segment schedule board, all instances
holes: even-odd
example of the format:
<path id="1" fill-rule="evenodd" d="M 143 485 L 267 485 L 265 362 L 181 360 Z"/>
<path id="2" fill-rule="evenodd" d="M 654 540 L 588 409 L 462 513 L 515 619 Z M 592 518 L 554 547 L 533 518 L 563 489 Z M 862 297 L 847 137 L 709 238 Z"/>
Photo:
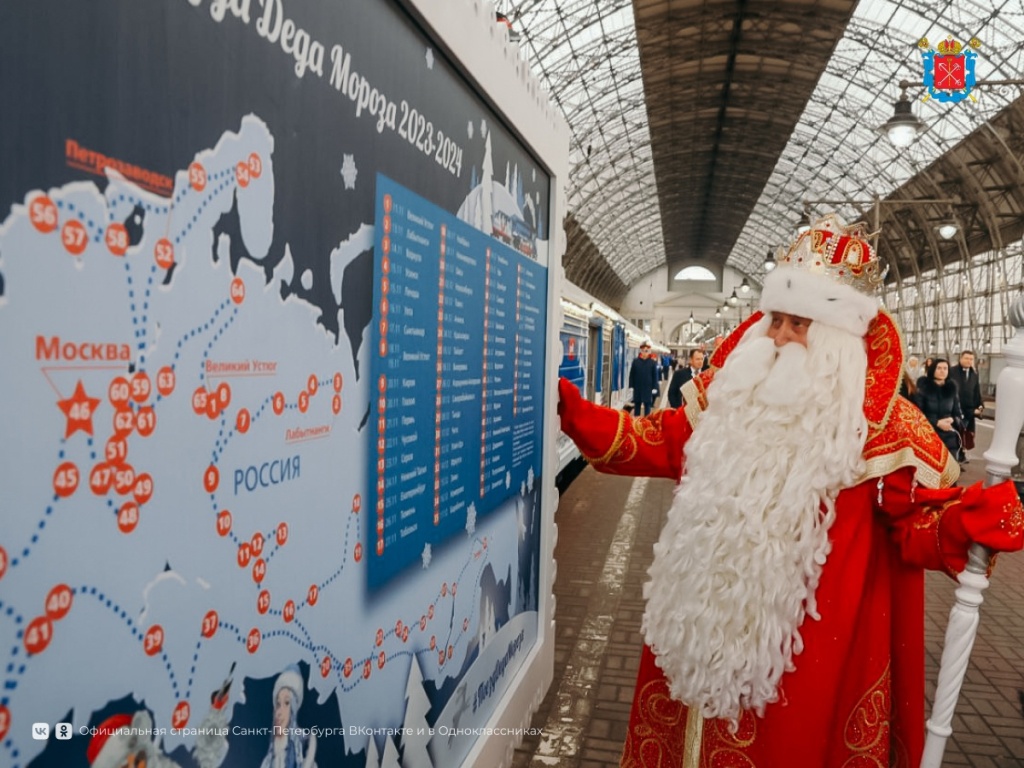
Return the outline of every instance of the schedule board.
<path id="1" fill-rule="evenodd" d="M 11 0 L 0 6 L 0 451 L 0 658 L 0 764 L 12 768 L 114 768 L 144 759 L 152 767 L 500 765 L 542 693 L 550 653 L 551 448 L 551 329 L 555 155 L 532 141 L 535 100 L 477 3 L 297 0 Z M 457 40 L 456 25 L 478 31 L 475 41 Z"/>

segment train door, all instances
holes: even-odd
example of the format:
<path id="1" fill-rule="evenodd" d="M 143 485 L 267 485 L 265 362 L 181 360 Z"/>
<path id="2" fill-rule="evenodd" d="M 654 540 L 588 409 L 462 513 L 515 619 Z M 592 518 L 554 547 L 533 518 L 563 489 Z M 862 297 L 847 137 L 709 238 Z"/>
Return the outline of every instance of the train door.
<path id="1" fill-rule="evenodd" d="M 602 340 L 603 320 L 591 318 L 589 329 L 588 348 L 590 353 L 587 363 L 588 367 L 587 386 L 587 398 L 593 402 L 602 402 L 598 396 L 602 388 L 601 384 L 603 348 Z"/>

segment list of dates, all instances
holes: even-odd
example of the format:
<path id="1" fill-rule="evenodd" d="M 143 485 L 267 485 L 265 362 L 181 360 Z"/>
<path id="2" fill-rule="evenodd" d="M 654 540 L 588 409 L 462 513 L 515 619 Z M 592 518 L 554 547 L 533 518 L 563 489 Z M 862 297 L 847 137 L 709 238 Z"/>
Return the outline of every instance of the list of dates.
<path id="1" fill-rule="evenodd" d="M 432 550 L 454 536 L 472 533 L 476 521 L 504 505 L 540 474 L 543 376 L 547 281 L 546 268 L 504 242 L 469 225 L 384 176 L 377 175 L 372 381 L 370 488 L 374 513 L 368 521 L 369 586 L 379 586 L 414 562 L 428 565 Z"/>

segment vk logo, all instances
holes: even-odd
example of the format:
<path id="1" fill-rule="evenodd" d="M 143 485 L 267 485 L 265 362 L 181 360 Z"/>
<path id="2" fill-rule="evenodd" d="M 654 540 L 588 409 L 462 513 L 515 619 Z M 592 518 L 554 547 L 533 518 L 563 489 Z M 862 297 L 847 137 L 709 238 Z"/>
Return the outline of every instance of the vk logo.
<path id="1" fill-rule="evenodd" d="M 35 723 L 32 727 L 32 738 L 38 740 L 45 740 L 49 738 L 50 727 L 48 723 Z"/>

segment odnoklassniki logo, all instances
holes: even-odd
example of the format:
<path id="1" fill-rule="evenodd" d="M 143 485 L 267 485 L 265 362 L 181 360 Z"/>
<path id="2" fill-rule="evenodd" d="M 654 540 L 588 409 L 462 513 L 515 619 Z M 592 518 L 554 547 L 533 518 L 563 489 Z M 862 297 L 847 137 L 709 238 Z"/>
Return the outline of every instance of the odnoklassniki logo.
<path id="1" fill-rule="evenodd" d="M 924 84 L 928 92 L 928 96 L 944 103 L 957 103 L 968 97 L 975 99 L 970 93 L 976 82 L 975 67 L 977 55 L 974 51 L 980 48 L 981 43 L 978 38 L 972 38 L 967 45 L 974 50 L 968 50 L 951 37 L 947 37 L 934 48 L 930 47 L 927 38 L 923 38 L 918 42 L 924 66 Z"/>

